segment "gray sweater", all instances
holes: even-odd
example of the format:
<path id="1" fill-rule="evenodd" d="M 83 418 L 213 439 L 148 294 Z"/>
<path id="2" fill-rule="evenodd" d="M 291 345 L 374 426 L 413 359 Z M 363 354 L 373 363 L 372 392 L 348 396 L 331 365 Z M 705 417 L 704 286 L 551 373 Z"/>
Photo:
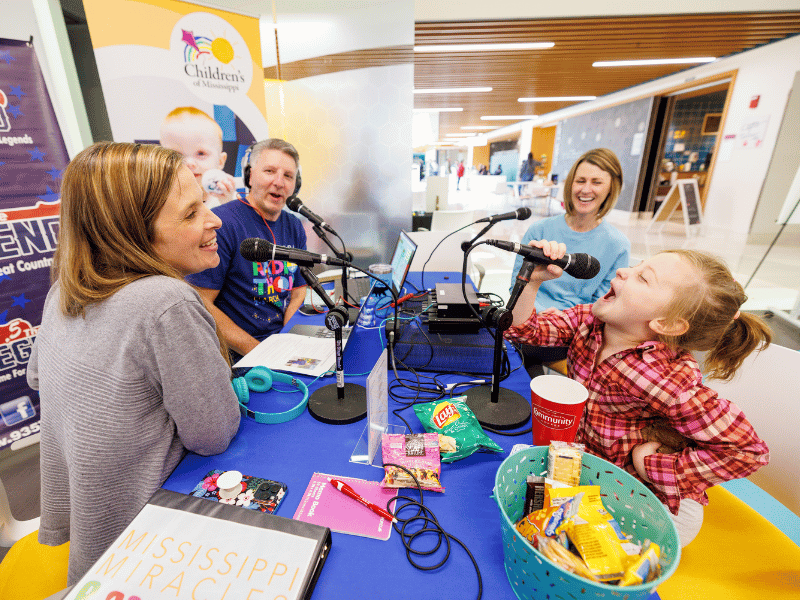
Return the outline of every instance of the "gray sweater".
<path id="1" fill-rule="evenodd" d="M 213 319 L 196 292 L 183 281 L 161 276 L 150 276 L 129 284 L 104 301 L 87 308 L 85 318 L 66 317 L 60 310 L 58 283 L 51 288 L 46 299 L 42 321 L 28 365 L 28 384 L 41 392 L 41 516 L 39 539 L 42 544 L 58 545 L 70 540 L 68 583 L 73 585 L 114 541 L 182 459 L 186 449 L 206 456 L 224 451 L 239 428 L 240 412 L 230 381 L 230 371 L 220 352 Z"/>

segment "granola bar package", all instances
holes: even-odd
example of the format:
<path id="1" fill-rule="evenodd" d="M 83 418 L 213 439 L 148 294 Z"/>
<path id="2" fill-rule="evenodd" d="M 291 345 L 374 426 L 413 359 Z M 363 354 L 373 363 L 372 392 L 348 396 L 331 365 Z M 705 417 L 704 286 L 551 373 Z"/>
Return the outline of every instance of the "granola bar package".
<path id="1" fill-rule="evenodd" d="M 444 434 L 455 439 L 457 448 L 454 452 L 442 452 L 441 461 L 447 463 L 457 461 L 470 455 L 477 451 L 490 452 L 503 452 L 502 448 L 486 435 L 476 417 L 465 401 L 465 395 L 456 398 L 413 405 L 415 412 L 426 431 Z"/>
<path id="2" fill-rule="evenodd" d="M 411 471 L 422 489 L 431 491 L 444 492 L 440 479 L 441 470 L 439 444 L 439 436 L 435 433 L 423 434 L 382 434 L 382 455 L 385 473 L 381 486 L 387 488 L 417 488 L 414 480 L 407 472 L 388 463 L 400 465 Z"/>

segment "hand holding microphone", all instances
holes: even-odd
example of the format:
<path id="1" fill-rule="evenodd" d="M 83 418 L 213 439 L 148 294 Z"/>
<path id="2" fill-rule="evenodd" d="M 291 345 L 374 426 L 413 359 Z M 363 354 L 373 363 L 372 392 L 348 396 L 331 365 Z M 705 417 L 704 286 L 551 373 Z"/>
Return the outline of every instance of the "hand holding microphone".
<path id="1" fill-rule="evenodd" d="M 558 266 L 572 276 L 578 279 L 592 279 L 600 272 L 600 263 L 596 258 L 584 253 L 566 254 L 566 248 L 564 244 L 543 240 L 531 242 L 532 246 L 523 246 L 519 244 L 500 240 L 487 240 L 487 243 L 496 247 L 513 252 L 523 256 L 525 260 L 541 264 Z M 545 279 L 551 279 L 559 276 L 550 271 L 552 276 Z"/>

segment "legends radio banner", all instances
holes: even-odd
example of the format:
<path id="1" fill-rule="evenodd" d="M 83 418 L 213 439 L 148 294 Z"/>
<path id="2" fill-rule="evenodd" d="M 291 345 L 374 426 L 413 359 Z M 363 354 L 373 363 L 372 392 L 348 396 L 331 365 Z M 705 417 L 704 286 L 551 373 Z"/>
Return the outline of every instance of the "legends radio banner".
<path id="1" fill-rule="evenodd" d="M 27 362 L 41 319 L 44 300 L 49 289 L 50 273 L 58 232 L 60 180 L 69 158 L 33 47 L 28 42 L 0 39 L 0 452 L 39 431 L 39 395 L 28 387 L 26 379 Z"/>

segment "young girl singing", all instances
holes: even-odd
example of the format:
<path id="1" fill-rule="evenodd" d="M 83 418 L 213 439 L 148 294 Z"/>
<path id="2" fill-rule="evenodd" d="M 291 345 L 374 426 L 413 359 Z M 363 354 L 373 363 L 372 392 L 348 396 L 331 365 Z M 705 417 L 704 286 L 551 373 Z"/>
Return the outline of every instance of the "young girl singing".
<path id="1" fill-rule="evenodd" d="M 576 441 L 585 444 L 587 451 L 612 462 L 646 483 L 672 514 L 683 546 L 693 539 L 702 525 L 703 506 L 709 503 L 704 490 L 723 481 L 745 477 L 769 462 L 768 449 L 738 407 L 702 384 L 702 374 L 690 350 L 707 351 L 706 366 L 711 377 L 730 379 L 748 354 L 771 339 L 770 329 L 756 316 L 738 311 L 747 296 L 723 263 L 716 258 L 697 251 L 676 250 L 659 253 L 635 267 L 619 269 L 608 293 L 590 305 L 580 305 L 552 314 L 536 314 L 534 302 L 540 283 L 561 276 L 560 267 L 537 265 L 513 309 L 514 323 L 504 334 L 510 340 L 545 346 L 568 345 L 569 376 L 583 384 L 590 391 Z M 664 448 L 650 432 L 664 425 L 684 443 L 676 448 Z M 530 242 L 551 258 L 561 258 L 567 250 L 563 244 L 541 240 Z"/>

